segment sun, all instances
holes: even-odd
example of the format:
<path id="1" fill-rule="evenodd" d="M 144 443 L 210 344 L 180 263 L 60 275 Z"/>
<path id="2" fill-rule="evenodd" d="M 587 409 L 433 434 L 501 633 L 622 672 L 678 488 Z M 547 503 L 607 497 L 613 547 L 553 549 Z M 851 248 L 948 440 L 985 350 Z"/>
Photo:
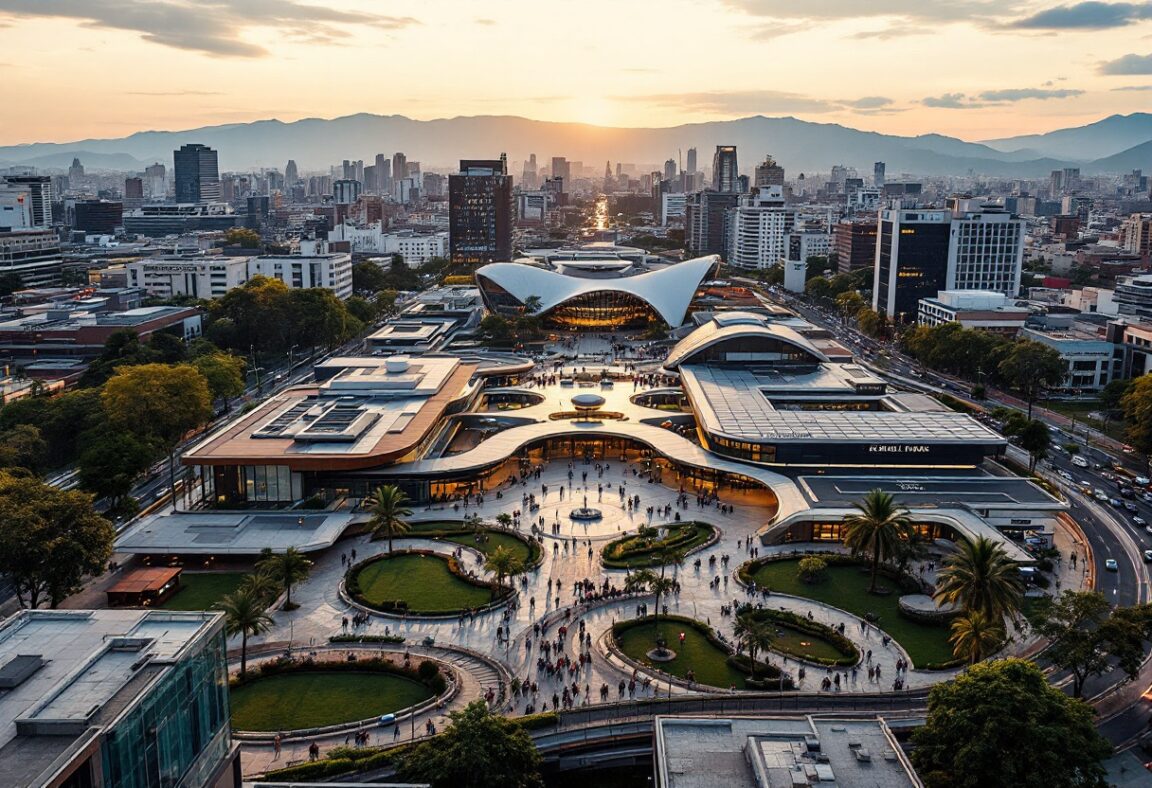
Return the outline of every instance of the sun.
<path id="1" fill-rule="evenodd" d="M 612 102 L 604 97 L 595 96 L 576 97 L 571 103 L 571 111 L 576 122 L 604 126 L 612 125 L 616 114 Z"/>

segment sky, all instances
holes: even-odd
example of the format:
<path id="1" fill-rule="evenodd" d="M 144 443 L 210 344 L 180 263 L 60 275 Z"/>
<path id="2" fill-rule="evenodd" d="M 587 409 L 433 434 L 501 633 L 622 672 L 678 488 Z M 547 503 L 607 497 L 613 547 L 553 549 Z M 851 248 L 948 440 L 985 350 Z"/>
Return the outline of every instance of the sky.
<path id="1" fill-rule="evenodd" d="M 270 118 L 336 117 L 363 112 L 427 119 L 465 115 L 519 115 L 536 119 L 636 127 L 667 126 L 756 115 L 789 116 L 893 134 L 940 133 L 975 141 L 1085 124 L 1109 115 L 1152 109 L 1152 2 L 1072 2 L 976 0 L 201 0 L 0 0 L 0 144 L 116 137 L 147 129 L 176 130 Z"/>

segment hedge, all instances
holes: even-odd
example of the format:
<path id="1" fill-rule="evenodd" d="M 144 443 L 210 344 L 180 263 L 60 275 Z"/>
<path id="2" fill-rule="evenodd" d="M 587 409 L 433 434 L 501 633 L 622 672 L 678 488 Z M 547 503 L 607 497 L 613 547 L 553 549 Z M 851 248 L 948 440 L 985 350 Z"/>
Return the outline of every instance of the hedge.
<path id="1" fill-rule="evenodd" d="M 784 625 L 796 630 L 824 639 L 843 654 L 842 658 L 833 660 L 825 658 L 814 657 L 773 646 L 773 650 L 803 660 L 831 667 L 849 667 L 857 664 L 860 659 L 859 651 L 852 641 L 830 626 L 814 621 L 790 611 L 770 609 L 753 609 L 740 610 L 737 615 L 748 616 L 755 620 L 766 620 Z"/>
<path id="2" fill-rule="evenodd" d="M 530 570 L 540 565 L 543 561 L 544 555 L 542 545 L 535 539 L 526 537 L 515 531 L 500 527 L 482 526 L 479 530 L 503 534 L 518 539 L 527 545 L 530 554 L 524 568 Z M 447 521 L 455 523 L 451 526 L 432 530 L 423 530 L 403 535 L 410 538 L 439 538 L 453 536 L 472 535 L 476 533 L 476 528 L 462 521 Z"/>
<path id="3" fill-rule="evenodd" d="M 406 639 L 402 636 L 396 635 L 357 635 L 349 634 L 347 635 L 334 635 L 328 637 L 329 643 L 371 643 L 400 644 L 404 643 Z"/>
<path id="4" fill-rule="evenodd" d="M 602 548 L 601 554 L 604 565 L 610 568 L 631 568 L 638 565 L 634 561 L 645 556 L 655 556 L 662 550 L 684 547 L 688 549 L 697 545 L 691 543 L 705 544 L 715 532 L 715 526 L 702 522 L 690 521 L 669 525 L 669 534 L 663 539 L 651 539 L 640 534 L 621 538 L 610 542 Z"/>
<path id="5" fill-rule="evenodd" d="M 423 675 L 419 669 L 408 668 L 378 657 L 341 661 L 319 661 L 309 657 L 302 660 L 281 657 L 276 659 L 260 663 L 259 667 L 242 677 L 235 677 L 230 680 L 230 687 L 235 688 L 243 686 L 264 677 L 296 672 L 379 672 L 392 674 L 418 682 L 429 688 L 437 695 L 441 695 L 447 688 L 447 682 L 437 663 L 427 660 L 420 663 L 421 668 L 426 663 L 435 667 L 435 671 L 425 667 Z"/>
<path id="6" fill-rule="evenodd" d="M 370 564 L 393 556 L 408 555 L 427 555 L 446 561 L 449 572 L 465 583 L 491 591 L 493 601 L 483 607 L 484 610 L 502 602 L 515 592 L 512 588 L 479 578 L 470 576 L 462 570 L 456 558 L 427 550 L 401 550 L 365 558 L 346 571 L 345 590 L 357 603 L 372 610 L 387 613 L 396 613 L 417 615 L 454 616 L 463 611 L 448 613 L 442 611 L 428 612 L 410 609 L 406 601 L 400 600 L 384 600 L 378 603 L 372 603 L 363 598 L 358 581 L 360 571 Z"/>
<path id="7" fill-rule="evenodd" d="M 809 554 L 776 554 L 746 562 L 738 568 L 737 575 L 740 581 L 749 586 L 754 580 L 754 574 L 763 566 L 771 562 L 800 559 L 810 555 L 819 557 L 826 561 L 829 566 L 856 566 L 871 569 L 868 562 L 847 554 L 830 552 L 820 552 Z M 896 583 L 903 594 L 923 594 L 923 588 L 918 580 L 888 564 L 880 564 L 877 574 Z"/>

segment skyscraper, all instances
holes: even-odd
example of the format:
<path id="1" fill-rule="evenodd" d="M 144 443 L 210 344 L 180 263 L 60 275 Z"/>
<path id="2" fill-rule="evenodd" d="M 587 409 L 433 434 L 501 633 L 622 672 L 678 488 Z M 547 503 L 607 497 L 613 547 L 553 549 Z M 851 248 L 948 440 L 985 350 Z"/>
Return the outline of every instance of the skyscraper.
<path id="1" fill-rule="evenodd" d="M 714 154 L 712 174 L 713 180 L 713 189 L 718 192 L 725 193 L 735 193 L 739 191 L 737 155 L 736 146 L 718 145 Z"/>
<path id="2" fill-rule="evenodd" d="M 284 175 L 285 184 L 289 188 L 299 180 L 298 169 L 295 160 L 289 160 L 285 168 Z"/>
<path id="3" fill-rule="evenodd" d="M 407 177 L 407 162 L 406 155 L 401 152 L 396 152 L 392 158 L 392 168 L 391 175 L 394 180 L 399 180 Z"/>
<path id="4" fill-rule="evenodd" d="M 663 179 L 671 182 L 676 179 L 677 171 L 676 161 L 670 158 L 664 163 Z"/>
<path id="5" fill-rule="evenodd" d="M 503 153 L 499 160 L 461 160 L 459 173 L 449 175 L 449 234 L 451 262 L 475 265 L 510 261 L 512 256 L 512 238 L 513 212 L 512 177 L 507 174 L 507 157 Z"/>
<path id="6" fill-rule="evenodd" d="M 726 257 L 729 244 L 731 216 L 738 204 L 740 195 L 734 192 L 722 193 L 711 191 L 703 191 L 687 195 L 685 206 L 685 241 L 690 252 L 695 255 L 718 254 Z"/>
<path id="7" fill-rule="evenodd" d="M 360 181 L 352 179 L 342 179 L 333 182 L 333 199 L 336 204 L 341 205 L 346 205 L 354 203 L 359 199 L 362 189 L 362 185 Z"/>
<path id="8" fill-rule="evenodd" d="M 392 182 L 391 160 L 387 158 L 384 154 L 378 154 L 375 158 L 375 162 L 376 182 L 374 186 L 375 193 L 383 195 L 390 193 Z"/>
<path id="9" fill-rule="evenodd" d="M 780 263 L 787 256 L 789 236 L 797 227 L 797 211 L 786 207 L 781 185 L 774 185 L 761 188 L 742 198 L 740 204 L 731 215 L 728 262 L 736 267 L 746 269 L 767 269 Z"/>
<path id="10" fill-rule="evenodd" d="M 216 151 L 202 144 L 186 144 L 174 152 L 176 203 L 204 203 L 219 200 L 221 195 L 221 187 L 218 166 L 218 155 Z"/>
<path id="11" fill-rule="evenodd" d="M 886 166 L 885 162 L 874 162 L 874 186 L 881 189 L 884 185 L 886 180 Z"/>
<path id="12" fill-rule="evenodd" d="M 773 186 L 784 186 L 785 171 L 770 155 L 766 155 L 765 161 L 755 167 L 755 177 L 753 185 L 756 187 Z"/>
<path id="13" fill-rule="evenodd" d="M 19 221 L 4 220 L 0 223 L 23 228 L 49 228 L 53 221 L 51 180 L 49 176 L 30 175 L 22 176 L 0 176 L 0 206 L 7 203 L 15 207 L 18 202 L 23 218 Z"/>
<path id="14" fill-rule="evenodd" d="M 145 168 L 145 195 L 148 199 L 157 200 L 162 200 L 166 198 L 167 194 L 167 176 L 165 164 L 160 163 L 156 163 Z"/>
<path id="15" fill-rule="evenodd" d="M 933 297 L 946 288 L 948 277 L 949 243 L 952 217 L 950 211 L 930 209 L 886 209 L 881 211 L 877 242 L 873 292 L 873 309 L 884 312 L 899 322 L 914 320 L 919 313 L 919 299 Z"/>
<path id="16" fill-rule="evenodd" d="M 695 174 L 697 171 L 697 149 L 693 147 L 688 149 L 686 161 L 686 172 L 690 174 Z"/>
<path id="17" fill-rule="evenodd" d="M 1025 234 L 1025 222 L 995 204 L 985 204 L 977 211 L 966 211 L 953 216 L 951 223 L 946 290 L 977 290 L 998 292 L 1010 297 L 1018 295 L 1021 284 Z"/>
<path id="18" fill-rule="evenodd" d="M 551 178 L 562 178 L 565 184 L 570 183 L 570 169 L 568 161 L 563 157 L 553 157 L 551 161 Z"/>

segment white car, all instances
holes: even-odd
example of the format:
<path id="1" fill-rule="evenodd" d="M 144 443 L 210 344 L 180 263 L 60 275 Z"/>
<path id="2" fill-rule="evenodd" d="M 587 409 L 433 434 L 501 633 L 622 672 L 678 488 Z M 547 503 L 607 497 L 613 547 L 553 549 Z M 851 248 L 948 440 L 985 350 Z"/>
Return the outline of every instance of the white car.
<path id="1" fill-rule="evenodd" d="M 1063 479 L 1070 482 L 1074 479 L 1068 471 L 1061 469 L 1057 470 L 1057 475 Z"/>
<path id="2" fill-rule="evenodd" d="M 1089 464 L 1086 458 L 1079 455 L 1074 455 L 1071 459 L 1072 464 L 1077 467 L 1082 468 L 1088 468 Z"/>
<path id="3" fill-rule="evenodd" d="M 1147 527 L 1147 523 L 1145 519 L 1139 516 L 1134 516 L 1132 519 L 1134 525 L 1138 527 Z"/>
<path id="4" fill-rule="evenodd" d="M 1118 563 L 1116 559 L 1109 558 L 1105 562 L 1105 568 L 1107 571 L 1116 572 L 1118 571 Z"/>
<path id="5" fill-rule="evenodd" d="M 1145 487 L 1152 483 L 1148 477 L 1142 476 L 1137 476 L 1134 481 L 1136 485 Z"/>

